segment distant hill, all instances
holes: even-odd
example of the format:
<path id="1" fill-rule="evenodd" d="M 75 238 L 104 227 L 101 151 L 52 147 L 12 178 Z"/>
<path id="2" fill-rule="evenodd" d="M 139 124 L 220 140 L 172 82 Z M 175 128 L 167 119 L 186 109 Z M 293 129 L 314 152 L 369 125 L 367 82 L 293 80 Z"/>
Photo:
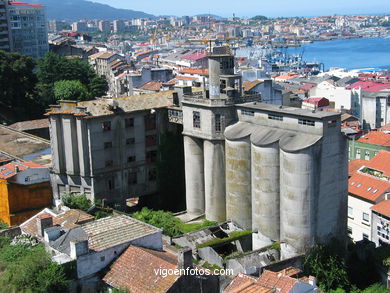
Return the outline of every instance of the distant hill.
<path id="1" fill-rule="evenodd" d="M 46 11 L 47 19 L 52 20 L 52 19 L 59 20 L 74 21 L 82 19 L 96 19 L 109 20 L 120 19 L 143 18 L 154 18 L 155 16 L 143 12 L 126 9 L 120 9 L 114 8 L 108 5 L 82 0 L 21 0 L 25 2 L 39 4 L 46 6 Z"/>

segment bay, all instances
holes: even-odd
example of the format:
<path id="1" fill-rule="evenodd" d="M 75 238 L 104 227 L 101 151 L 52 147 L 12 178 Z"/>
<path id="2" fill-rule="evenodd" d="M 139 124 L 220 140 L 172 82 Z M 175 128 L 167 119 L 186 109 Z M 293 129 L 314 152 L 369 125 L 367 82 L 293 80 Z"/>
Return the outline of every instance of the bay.
<path id="1" fill-rule="evenodd" d="M 307 62 L 319 62 L 324 64 L 326 71 L 331 67 L 339 67 L 349 69 L 376 68 L 383 69 L 390 69 L 390 38 L 360 38 L 358 39 L 335 40 L 314 42 L 309 44 L 304 44 L 300 47 L 291 47 L 286 50 L 289 55 L 298 55 L 303 54 L 303 60 Z"/>

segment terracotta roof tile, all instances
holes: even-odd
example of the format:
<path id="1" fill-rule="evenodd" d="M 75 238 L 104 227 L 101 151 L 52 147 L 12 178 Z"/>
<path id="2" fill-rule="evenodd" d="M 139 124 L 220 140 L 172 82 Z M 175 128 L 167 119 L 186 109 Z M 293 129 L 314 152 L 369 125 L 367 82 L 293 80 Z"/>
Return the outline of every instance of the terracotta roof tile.
<path id="1" fill-rule="evenodd" d="M 363 160 L 353 160 L 349 162 L 348 172 L 349 176 L 351 176 L 356 173 L 359 169 L 367 163 L 367 161 Z"/>
<path id="2" fill-rule="evenodd" d="M 179 73 L 186 74 L 193 74 L 204 75 L 208 75 L 208 70 L 206 69 L 189 68 L 188 68 L 187 69 L 183 69 L 179 71 Z"/>
<path id="3" fill-rule="evenodd" d="M 278 289 L 277 290 L 277 292 L 284 293 L 288 293 L 294 286 L 298 280 L 291 277 L 287 276 L 280 272 L 274 272 L 266 270 L 264 270 L 264 271 L 259 278 L 259 284 L 265 287 Z"/>
<path id="4" fill-rule="evenodd" d="M 180 277 L 173 274 L 165 276 L 156 274 L 155 270 L 162 269 L 177 269 L 177 257 L 167 252 L 153 251 L 153 250 L 132 246 L 131 246 L 110 266 L 109 270 L 103 278 L 106 283 L 115 288 L 125 288 L 134 293 L 153 293 L 166 292 Z"/>
<path id="5" fill-rule="evenodd" d="M 152 91 L 159 91 L 161 88 L 163 83 L 158 81 L 149 81 L 140 86 L 139 89 L 147 90 Z"/>
<path id="6" fill-rule="evenodd" d="M 388 217 L 390 217 L 390 200 L 385 200 L 371 207 L 372 210 L 377 212 Z"/>
<path id="7" fill-rule="evenodd" d="M 370 132 L 359 139 L 357 141 L 359 142 L 377 145 L 386 146 L 390 146 L 390 134 L 389 134 L 382 132 L 372 131 Z"/>
<path id="8" fill-rule="evenodd" d="M 0 178 L 3 179 L 8 179 L 16 175 L 15 170 L 17 166 L 19 168 L 19 172 L 22 171 L 26 170 L 30 168 L 46 168 L 45 166 L 32 162 L 12 162 L 1 166 L 0 167 Z"/>
<path id="9" fill-rule="evenodd" d="M 384 193 L 390 190 L 390 182 L 384 181 L 368 175 L 359 173 L 356 173 L 349 179 L 348 192 L 352 194 L 368 200 L 374 202 L 380 198 Z"/>
<path id="10" fill-rule="evenodd" d="M 225 288 L 224 293 L 270 293 L 274 291 L 273 289 L 264 287 L 256 283 L 258 283 L 258 279 L 239 273 L 227 287 Z"/>

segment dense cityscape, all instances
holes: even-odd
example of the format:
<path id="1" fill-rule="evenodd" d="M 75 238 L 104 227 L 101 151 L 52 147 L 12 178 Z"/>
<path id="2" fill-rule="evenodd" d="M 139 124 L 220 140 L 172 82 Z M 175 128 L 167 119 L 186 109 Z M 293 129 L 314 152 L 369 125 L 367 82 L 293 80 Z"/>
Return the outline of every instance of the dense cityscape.
<path id="1" fill-rule="evenodd" d="M 390 14 L 333 15 L 304 17 L 267 17 L 260 14 L 252 17 L 221 17 L 210 13 L 192 16 L 158 16 L 80 0 L 80 6 L 48 0 L 14 1 L 0 0 L 0 292 L 128 292 L 315 293 L 390 293 L 390 54 Z M 88 7 L 90 18 L 77 19 L 87 13 L 79 7 Z"/>

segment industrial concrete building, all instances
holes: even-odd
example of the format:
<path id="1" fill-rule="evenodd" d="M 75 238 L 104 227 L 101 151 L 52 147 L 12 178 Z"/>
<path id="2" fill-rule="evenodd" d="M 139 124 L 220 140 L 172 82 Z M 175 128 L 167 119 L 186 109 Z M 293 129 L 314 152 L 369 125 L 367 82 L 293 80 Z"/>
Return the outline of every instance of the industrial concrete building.
<path id="1" fill-rule="evenodd" d="M 234 74 L 233 58 L 225 52 L 215 51 L 209 58 L 209 87 L 201 92 L 192 93 L 190 89 L 186 89 L 181 95 L 185 159 L 187 212 L 193 217 L 204 213 L 207 219 L 217 221 L 233 220 L 244 228 L 253 230 L 253 249 L 263 247 L 274 241 L 282 241 L 282 258 L 302 253 L 316 242 L 324 242 L 333 237 L 344 239 L 346 233 L 348 178 L 347 161 L 347 140 L 340 132 L 340 114 L 325 112 L 318 112 L 266 104 L 259 102 L 260 97 L 252 95 L 246 96 L 241 93 L 241 77 Z M 172 108 L 171 117 L 175 113 Z"/>
<path id="2" fill-rule="evenodd" d="M 160 134 L 166 130 L 166 107 L 172 103 L 172 90 L 162 93 L 113 99 L 102 99 L 83 102 L 69 101 L 60 101 L 59 105 L 52 106 L 49 112 L 51 142 L 53 161 L 51 180 L 54 198 L 58 205 L 62 194 L 71 192 L 78 193 L 85 193 L 92 201 L 97 199 L 104 200 L 108 203 L 125 205 L 126 199 L 157 193 L 157 173 L 156 164 L 158 157 L 157 146 Z"/>

